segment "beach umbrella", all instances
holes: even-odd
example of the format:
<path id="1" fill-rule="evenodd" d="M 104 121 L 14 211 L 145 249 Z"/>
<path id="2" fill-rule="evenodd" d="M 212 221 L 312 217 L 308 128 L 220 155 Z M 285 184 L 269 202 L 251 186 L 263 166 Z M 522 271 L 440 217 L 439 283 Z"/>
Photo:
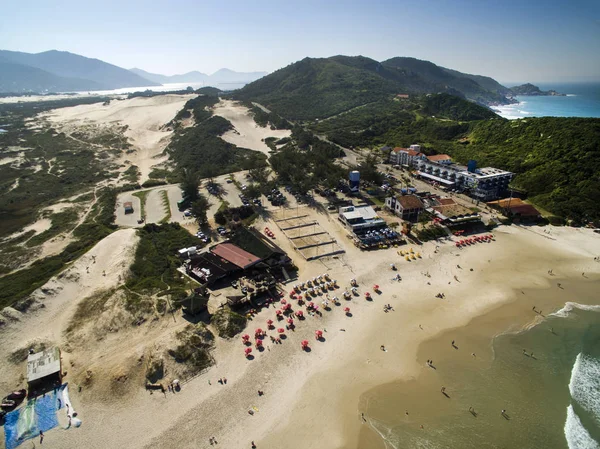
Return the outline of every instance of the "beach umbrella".
<path id="1" fill-rule="evenodd" d="M 263 344 L 262 340 L 258 339 L 257 339 L 255 344 L 256 344 L 257 347 L 259 347 L 263 345 Z"/>
<path id="2" fill-rule="evenodd" d="M 252 351 L 252 348 L 249 347 L 244 350 L 244 351 L 247 357 Z"/>
<path id="3" fill-rule="evenodd" d="M 460 247 L 460 244 L 461 243 L 457 242 L 455 243 L 456 247 Z"/>
<path id="4" fill-rule="evenodd" d="M 375 284 L 373 287 L 374 291 L 379 291 L 379 285 Z"/>
<path id="5" fill-rule="evenodd" d="M 301 345 L 302 349 L 306 349 L 309 345 L 309 342 L 307 340 L 303 340 L 301 343 Z"/>
<path id="6" fill-rule="evenodd" d="M 314 306 L 314 301 L 313 303 L 312 301 L 308 303 L 307 307 L 310 308 L 314 308 L 315 304 Z"/>
<path id="7" fill-rule="evenodd" d="M 296 312 L 296 316 L 298 317 L 302 317 L 303 316 L 303 312 L 304 311 L 300 310 Z"/>
<path id="8" fill-rule="evenodd" d="M 285 333 L 285 330 L 282 328 L 278 328 L 277 331 L 280 335 L 281 334 Z"/>
<path id="9" fill-rule="evenodd" d="M 287 321 L 288 324 L 293 325 L 294 321 L 292 318 L 288 318 Z"/>
<path id="10" fill-rule="evenodd" d="M 250 336 L 248 334 L 244 334 L 242 337 L 243 340 L 249 340 Z"/>
<path id="11" fill-rule="evenodd" d="M 370 298 L 371 296 L 369 292 L 365 292 L 365 298 Z"/>
<path id="12" fill-rule="evenodd" d="M 290 310 L 292 306 L 292 305 L 288 303 L 289 304 L 285 304 L 284 306 L 284 310 Z"/>
<path id="13" fill-rule="evenodd" d="M 273 323 L 273 320 L 270 319 L 269 318 L 266 322 L 269 327 L 271 327 Z"/>
<path id="14" fill-rule="evenodd" d="M 289 293 L 290 298 L 293 298 L 295 294 L 295 290 L 291 290 Z"/>
<path id="15" fill-rule="evenodd" d="M 345 307 L 344 310 L 344 312 L 349 313 L 350 312 L 350 308 L 349 307 Z"/>
<path id="16" fill-rule="evenodd" d="M 263 333 L 263 330 L 260 328 L 259 328 L 255 330 L 255 336 L 260 335 L 264 334 Z"/>
<path id="17" fill-rule="evenodd" d="M 285 304 L 283 305 L 287 304 L 287 301 L 284 299 L 282 299 L 281 302 L 281 304 Z"/>
<path id="18" fill-rule="evenodd" d="M 319 306 L 317 305 L 316 306 L 315 304 L 314 309 L 316 312 L 319 308 Z"/>
<path id="19" fill-rule="evenodd" d="M 323 335 L 323 331 L 319 330 L 316 330 L 315 333 L 315 337 L 318 339 L 322 337 Z"/>
<path id="20" fill-rule="evenodd" d="M 282 314 L 283 313 L 282 310 L 278 309 L 276 311 L 276 315 L 278 316 Z"/>

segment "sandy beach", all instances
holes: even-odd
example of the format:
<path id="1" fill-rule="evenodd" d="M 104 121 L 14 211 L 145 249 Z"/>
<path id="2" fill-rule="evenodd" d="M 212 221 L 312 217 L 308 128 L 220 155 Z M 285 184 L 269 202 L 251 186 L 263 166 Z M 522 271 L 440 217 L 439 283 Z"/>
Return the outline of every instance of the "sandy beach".
<path id="1" fill-rule="evenodd" d="M 188 323 L 180 316 L 143 327 L 105 334 L 100 340 L 84 339 L 80 346 L 72 344 L 66 358 L 71 367 L 65 380 L 81 386 L 87 370 L 92 370 L 99 382 L 72 395 L 72 401 L 81 412 L 84 425 L 76 431 L 52 431 L 45 442 L 51 447 L 209 447 L 209 438 L 215 436 L 222 447 L 249 447 L 252 440 L 260 447 L 356 447 L 361 426 L 362 395 L 377 386 L 399 380 L 417 378 L 424 372 L 418 355 L 420 344 L 514 301 L 516 290 L 554 288 L 554 279 L 546 273 L 551 267 L 560 279 L 578 278 L 583 270 L 592 276 L 598 269 L 593 257 L 600 252 L 600 239 L 588 229 L 551 228 L 548 235 L 539 228 L 510 227 L 496 230 L 496 241 L 459 250 L 451 243 L 438 244 L 429 242 L 418 248 L 423 258 L 409 263 L 395 254 L 396 249 L 362 252 L 348 245 L 345 256 L 308 263 L 295 256 L 302 280 L 326 272 L 344 288 L 353 277 L 359 281 L 361 296 L 323 313 L 322 318 L 308 316 L 280 345 L 266 344 L 266 350 L 248 361 L 243 355 L 240 339 L 218 340 L 214 353 L 217 363 L 211 369 L 183 385 L 179 394 L 150 394 L 141 387 L 142 372 L 130 366 L 147 351 L 147 341 L 157 345 Z M 115 232 L 71 268 L 83 278 L 93 252 L 113 252 L 94 267 L 94 282 L 71 282 L 56 289 L 58 280 L 49 281 L 54 293 L 42 296 L 45 306 L 26 316 L 16 316 L 0 330 L 4 342 L 1 360 L 6 360 L 10 350 L 25 346 L 33 339 L 62 343 L 65 328 L 77 303 L 94 290 L 116 284 L 118 276 L 125 274 L 134 229 Z M 273 307 L 260 312 L 249 325 L 249 332 L 275 316 Z M 345 233 L 334 220 L 321 220 L 324 227 L 340 241 Z M 377 282 L 383 292 L 367 302 L 361 295 Z M 393 281 L 389 261 L 396 260 L 403 281 Z M 292 254 L 289 242 L 278 236 L 277 243 Z M 301 340 L 309 339 L 311 352 L 300 351 Z M 314 340 L 315 329 L 324 330 L 324 342 Z M 124 373 L 126 379 L 115 391 L 114 380 Z M 38 325 L 51 317 L 54 324 L 49 329 Z M 349 305 L 353 316 L 347 317 L 341 309 Z M 383 304 L 390 304 L 395 310 L 385 314 Z M 108 279 L 99 270 L 112 270 Z M 226 386 L 216 382 L 226 376 Z M 360 441 L 373 441 L 363 434 Z M 17 368 L 13 366 L 10 373 L 17 376 Z M 258 389 L 266 392 L 261 398 L 257 394 Z M 446 299 L 435 298 L 442 291 Z M 4 381 L 4 388 L 16 387 Z"/>

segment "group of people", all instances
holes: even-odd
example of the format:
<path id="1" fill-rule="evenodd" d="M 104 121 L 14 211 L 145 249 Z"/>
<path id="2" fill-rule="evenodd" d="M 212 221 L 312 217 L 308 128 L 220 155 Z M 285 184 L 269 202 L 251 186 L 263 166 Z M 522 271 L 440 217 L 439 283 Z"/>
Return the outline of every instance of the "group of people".
<path id="1" fill-rule="evenodd" d="M 441 299 L 445 299 L 445 294 L 443 293 L 438 293 L 436 296 L 436 297 Z"/>
<path id="2" fill-rule="evenodd" d="M 394 310 L 392 306 L 390 305 L 392 304 L 387 304 L 385 305 L 384 305 L 383 309 L 385 313 L 389 313 L 387 312 L 392 311 Z"/>

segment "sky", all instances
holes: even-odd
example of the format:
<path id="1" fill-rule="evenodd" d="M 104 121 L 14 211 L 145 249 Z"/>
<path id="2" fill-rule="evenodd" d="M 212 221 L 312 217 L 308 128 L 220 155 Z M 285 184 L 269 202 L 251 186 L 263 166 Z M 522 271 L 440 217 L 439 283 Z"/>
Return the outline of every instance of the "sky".
<path id="1" fill-rule="evenodd" d="M 102 60 L 126 68 L 138 67 L 151 72 L 170 75 L 195 70 L 210 74 L 224 67 L 239 71 L 273 71 L 306 57 L 326 57 L 338 54 L 367 56 L 380 61 L 397 56 L 411 56 L 464 72 L 491 76 L 503 83 L 600 81 L 600 0 L 508 0 L 498 1 L 476 0 L 394 0 L 345 1 L 329 0 L 253 0 L 172 0 L 166 1 L 116 0 L 30 0 L 25 3 L 12 0 L 0 0 L 0 49 L 30 52 L 40 52 L 53 49 L 67 51 Z"/>

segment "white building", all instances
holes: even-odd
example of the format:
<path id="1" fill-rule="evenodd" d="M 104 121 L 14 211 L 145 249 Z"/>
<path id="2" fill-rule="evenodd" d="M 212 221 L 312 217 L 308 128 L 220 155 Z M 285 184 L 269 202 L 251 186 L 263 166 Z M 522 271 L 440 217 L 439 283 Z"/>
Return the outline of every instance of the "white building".
<path id="1" fill-rule="evenodd" d="M 338 219 L 350 230 L 354 232 L 359 232 L 372 229 L 378 229 L 386 226 L 386 222 L 378 216 L 377 212 L 371 206 L 347 206 L 339 209 L 339 214 Z"/>
<path id="2" fill-rule="evenodd" d="M 514 175 L 513 173 L 503 170 L 489 167 L 469 171 L 467 167 L 455 164 L 443 164 L 426 160 L 420 160 L 418 163 L 418 174 L 422 177 L 440 184 L 448 188 L 455 188 L 461 190 L 467 190 L 472 197 L 484 201 L 488 201 L 496 199 L 502 196 L 503 192 L 507 190 L 509 183 Z"/>
<path id="3" fill-rule="evenodd" d="M 427 157 L 420 152 L 420 145 L 411 145 L 411 149 L 403 148 L 398 147 L 393 149 L 390 154 L 390 163 L 393 165 L 400 165 L 408 167 L 416 166 L 417 161 L 423 160 Z M 414 149 L 413 147 L 417 148 L 419 149 Z"/>

